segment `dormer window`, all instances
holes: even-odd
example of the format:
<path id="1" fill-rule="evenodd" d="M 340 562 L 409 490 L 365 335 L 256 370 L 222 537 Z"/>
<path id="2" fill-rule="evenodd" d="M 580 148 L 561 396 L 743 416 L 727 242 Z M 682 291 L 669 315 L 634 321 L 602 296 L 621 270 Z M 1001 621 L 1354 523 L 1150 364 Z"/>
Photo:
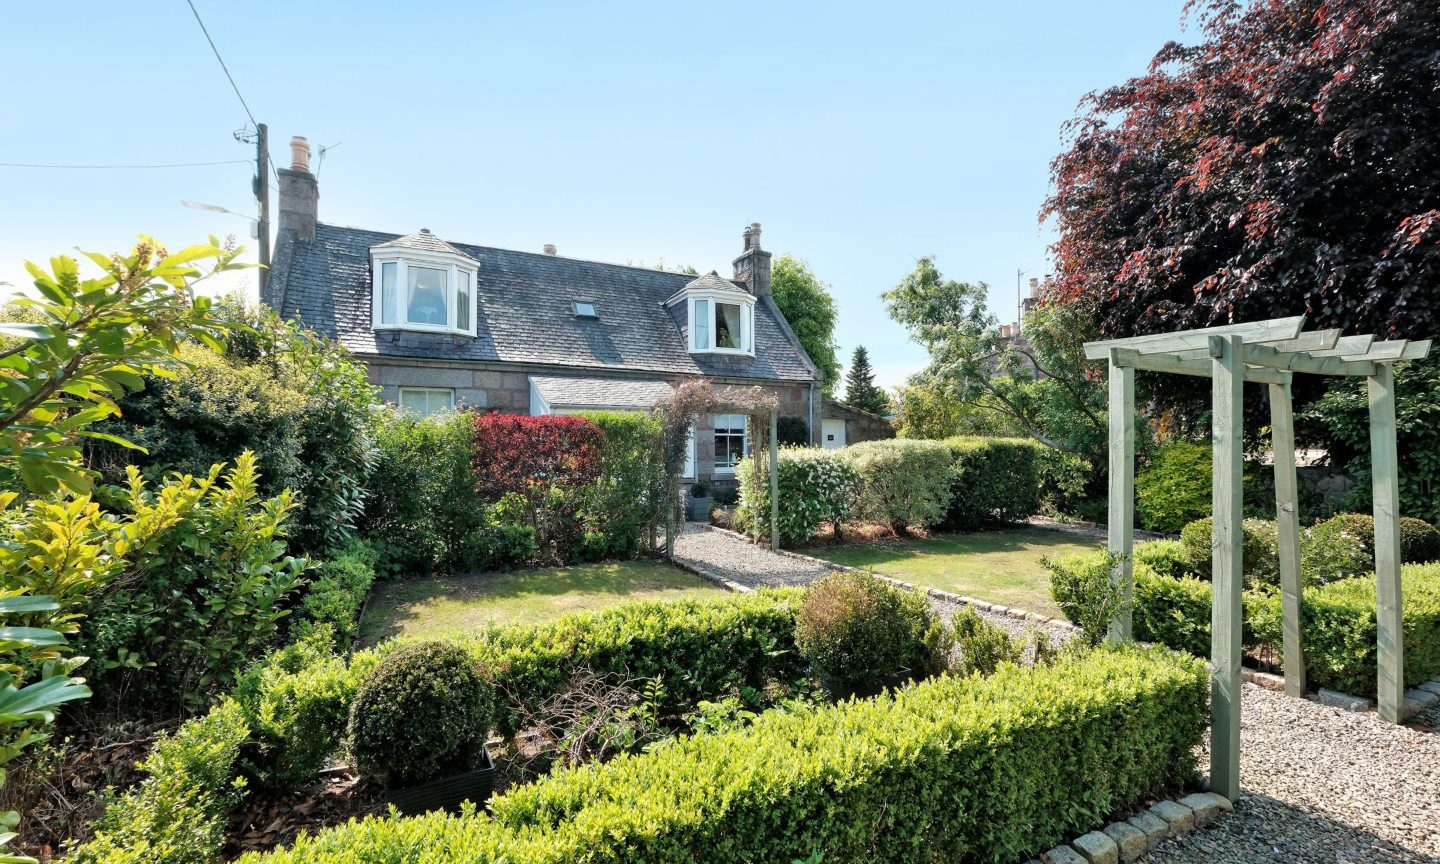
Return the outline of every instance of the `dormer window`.
<path id="1" fill-rule="evenodd" d="M 688 349 L 691 353 L 754 354 L 754 297 L 745 290 L 711 273 L 692 282 L 670 300 L 672 304 L 682 302 L 687 303 Z"/>
<path id="2" fill-rule="evenodd" d="M 474 294 L 479 263 L 454 247 L 424 231 L 371 248 L 373 280 L 373 324 L 378 329 L 398 329 L 456 333 L 474 336 L 476 331 Z"/>

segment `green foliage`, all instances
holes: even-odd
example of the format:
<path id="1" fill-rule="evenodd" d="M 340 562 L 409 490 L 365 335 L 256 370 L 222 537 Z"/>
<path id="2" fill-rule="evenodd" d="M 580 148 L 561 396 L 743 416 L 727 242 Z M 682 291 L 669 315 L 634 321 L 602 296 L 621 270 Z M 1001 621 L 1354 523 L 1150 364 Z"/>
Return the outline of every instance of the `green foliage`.
<path id="1" fill-rule="evenodd" d="M 950 671 L 963 676 L 975 674 L 986 676 L 994 674 L 1003 663 L 1019 663 L 1023 653 L 1023 646 L 1016 642 L 1004 628 L 985 619 L 969 606 L 964 606 L 956 612 L 951 622 L 955 645 L 958 649 L 959 659 Z"/>
<path id="2" fill-rule="evenodd" d="M 1027 859 L 1124 811 L 1194 780 L 1194 754 L 1205 724 L 1208 677 L 1202 663 L 1167 651 L 1132 648 L 1065 657 L 1045 668 L 1003 667 L 990 678 L 941 678 L 882 697 L 791 713 L 769 712 L 745 729 L 688 737 L 647 754 L 563 771 L 492 800 L 492 815 L 368 819 L 300 838 L 291 849 L 248 857 L 247 864 L 338 864 L 342 862 L 448 860 L 518 864 L 582 860 L 598 864 L 645 861 L 721 862 L 810 860 L 892 862 L 933 861 L 1009 862 Z"/>
<path id="3" fill-rule="evenodd" d="M 1043 448 L 1037 453 L 1036 464 L 1042 502 L 1046 510 L 1052 513 L 1074 513 L 1086 499 L 1086 493 L 1095 472 L 1091 464 L 1079 456 L 1050 448 Z"/>
<path id="4" fill-rule="evenodd" d="M 1146 567 L 1136 566 L 1134 580 L 1132 629 L 1135 639 L 1160 644 L 1207 658 L 1211 651 L 1211 622 L 1212 588 L 1210 582 L 1191 577 L 1174 578 L 1158 575 Z M 1269 597 L 1248 592 L 1243 597 L 1245 621 L 1250 621 L 1256 603 L 1264 603 Z"/>
<path id="5" fill-rule="evenodd" d="M 903 534 L 910 525 L 927 527 L 937 524 L 943 519 L 949 502 L 952 460 L 949 448 L 940 442 L 897 439 L 858 443 L 841 451 L 862 478 L 856 514 L 862 518 L 886 525 Z"/>
<path id="6" fill-rule="evenodd" d="M 888 412 L 889 400 L 884 391 L 874 383 L 874 373 L 871 367 L 868 352 L 863 345 L 857 345 L 852 354 L 851 362 L 846 377 L 846 387 L 845 404 L 855 409 L 882 416 Z"/>
<path id="7" fill-rule="evenodd" d="M 1139 564 L 1144 564 L 1157 574 L 1175 578 L 1192 575 L 1192 555 L 1183 543 L 1173 540 L 1156 540 L 1135 544 L 1133 552 L 1135 561 Z"/>
<path id="8" fill-rule="evenodd" d="M 78 848 L 67 860 L 76 864 L 207 864 L 219 858 L 225 841 L 229 812 L 245 789 L 235 778 L 235 767 L 248 731 L 240 710 L 233 702 L 225 701 L 207 714 L 183 725 L 176 734 L 159 742 L 140 767 L 147 776 L 139 786 L 125 793 L 109 806 L 97 825 L 94 839 Z"/>
<path id="9" fill-rule="evenodd" d="M 1210 514 L 1212 504 L 1211 495 L 1212 459 L 1210 447 L 1183 441 L 1174 441 L 1161 446 L 1155 451 L 1146 467 L 1135 478 L 1138 514 L 1143 527 L 1149 530 L 1175 534 L 1189 524 Z"/>
<path id="10" fill-rule="evenodd" d="M 1092 555 L 1072 556 L 1057 561 L 1042 558 L 1041 563 L 1049 571 L 1052 597 L 1065 616 L 1080 629 L 1082 638 L 1090 645 L 1099 645 L 1106 637 L 1111 621 L 1126 609 L 1123 591 L 1111 582 L 1111 575 L 1121 559 L 1110 552 Z"/>
<path id="11" fill-rule="evenodd" d="M 124 447 L 131 444 L 90 427 L 119 413 L 117 400 L 144 386 L 146 376 L 172 373 L 181 342 L 191 337 L 217 348 L 221 326 L 210 314 L 210 299 L 193 294 L 192 282 L 242 266 L 234 263 L 241 250 L 220 245 L 218 239 L 171 254 L 144 236 L 129 255 L 83 252 L 103 273 L 97 278 L 81 278 L 78 261 L 67 256 L 52 257 L 48 274 L 33 262 L 25 262 L 39 297 L 19 295 L 10 303 L 29 323 L 6 323 L 0 329 L 9 342 L 0 353 L 0 488 L 13 489 L 23 485 L 36 494 L 90 489 L 90 475 L 81 468 L 80 437 L 104 438 Z M 210 271 L 203 274 L 194 264 L 213 261 Z"/>
<path id="12" fill-rule="evenodd" d="M 780 445 L 810 446 L 809 425 L 805 417 L 785 415 L 777 418 L 777 440 Z"/>
<path id="13" fill-rule="evenodd" d="M 1036 513 L 1040 506 L 1040 482 L 1037 469 L 1038 458 L 1043 448 L 1029 440 L 1012 438 L 951 438 L 944 442 L 953 455 L 953 473 L 949 506 L 942 527 L 951 530 L 971 530 L 991 524 L 1022 520 Z"/>
<path id="14" fill-rule="evenodd" d="M 929 667 L 929 653 L 926 648 L 927 633 L 934 623 L 934 615 L 923 596 L 889 584 L 870 574 L 851 571 L 831 573 L 811 585 L 796 616 L 795 642 L 802 656 L 825 678 L 844 690 L 868 690 L 891 682 L 905 670 L 921 678 L 938 670 Z"/>
<path id="15" fill-rule="evenodd" d="M 462 647 L 438 642 L 423 642 L 405 646 L 386 657 L 368 674 L 352 701 L 347 732 L 347 745 L 358 771 L 388 784 L 401 785 L 422 782 L 466 770 L 485 744 L 494 714 L 494 690 Z"/>
<path id="16" fill-rule="evenodd" d="M 800 546 L 810 540 L 824 523 L 829 523 L 838 534 L 842 523 L 850 518 L 861 483 L 859 473 L 839 450 L 785 447 L 780 449 L 778 461 L 779 508 L 778 521 L 782 543 Z M 740 503 L 735 515 L 736 526 L 747 532 L 768 534 L 771 508 L 768 455 L 745 457 L 735 471 L 739 481 Z M 754 461 L 760 459 L 761 470 L 756 471 Z"/>
<path id="17" fill-rule="evenodd" d="M 658 420 L 642 414 L 615 412 L 592 412 L 582 415 L 600 427 L 599 477 L 583 494 L 581 517 L 586 536 L 584 555 L 588 558 L 633 558 L 650 549 L 649 530 L 661 522 L 666 480 L 659 444 L 661 428 Z"/>
<path id="18" fill-rule="evenodd" d="M 810 270 L 807 262 L 786 254 L 774 259 L 771 276 L 772 298 L 790 326 L 806 353 L 822 374 L 825 396 L 832 396 L 841 369 L 833 336 L 838 314 L 828 283 L 821 282 Z"/>
<path id="19" fill-rule="evenodd" d="M 121 405 L 123 415 L 102 429 L 133 440 L 147 449 L 142 453 L 99 442 L 88 448 L 87 459 L 112 482 L 123 482 L 127 465 L 139 466 L 148 478 L 159 479 L 171 470 L 202 475 L 212 463 L 231 461 L 247 450 L 258 454 L 262 495 L 271 496 L 289 488 L 298 498 L 290 537 L 296 548 L 310 552 L 325 552 L 348 539 L 364 505 L 365 483 L 373 459 L 372 426 L 378 401 L 363 364 L 353 359 L 345 349 L 263 307 L 248 307 L 233 297 L 217 309 L 231 329 L 230 344 L 224 353 L 194 342 L 181 347 L 182 368 L 170 377 L 151 376 L 144 391 L 128 396 Z"/>
<path id="20" fill-rule="evenodd" d="M 1279 556 L 1276 524 L 1272 521 L 1257 519 L 1244 519 L 1242 525 L 1242 549 L 1245 586 L 1252 588 L 1262 585 L 1279 586 Z M 1199 578 L 1210 579 L 1213 554 L 1212 544 L 1213 520 L 1209 516 L 1187 524 L 1181 532 L 1181 542 L 1189 559 L 1191 573 Z"/>
<path id="21" fill-rule="evenodd" d="M 1308 586 L 1358 577 L 1374 571 L 1374 518 L 1363 514 L 1343 513 L 1312 526 L 1303 533 L 1301 575 Z"/>
<path id="22" fill-rule="evenodd" d="M 1425 563 L 1440 560 L 1440 529 L 1420 519 L 1412 517 L 1401 517 L 1399 521 L 1401 557 L 1405 563 Z"/>
<path id="23" fill-rule="evenodd" d="M 332 556 L 311 569 L 310 578 L 291 626 L 291 637 L 302 638 L 320 628 L 328 628 L 329 635 L 343 647 L 349 645 L 357 631 L 361 612 L 375 576 L 376 555 L 369 545 L 359 540 L 352 540 L 336 550 Z"/>
<path id="24" fill-rule="evenodd" d="M 933 385 L 913 375 L 907 383 L 896 388 L 894 404 L 895 416 L 894 421 L 898 437 L 927 440 L 939 440 L 958 435 L 993 436 L 1012 436 L 1025 434 L 1019 425 L 997 412 L 975 404 L 962 402 Z"/>

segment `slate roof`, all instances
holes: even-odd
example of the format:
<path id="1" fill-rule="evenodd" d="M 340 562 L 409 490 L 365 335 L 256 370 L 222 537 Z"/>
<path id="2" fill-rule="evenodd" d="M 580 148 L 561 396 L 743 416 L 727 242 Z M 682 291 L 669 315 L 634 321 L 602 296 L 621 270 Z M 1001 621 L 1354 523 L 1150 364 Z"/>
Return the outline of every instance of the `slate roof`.
<path id="1" fill-rule="evenodd" d="M 463 257 L 469 257 L 455 247 L 432 234 L 427 229 L 423 229 L 419 232 L 399 237 L 395 239 L 384 243 L 376 244 L 379 248 L 405 248 L 459 255 Z"/>
<path id="2" fill-rule="evenodd" d="M 606 369 L 808 382 L 814 379 L 813 367 L 771 299 L 761 299 L 755 306 L 755 358 L 731 355 L 690 355 L 675 317 L 663 304 L 696 277 L 685 274 L 465 244 L 444 244 L 477 261 L 477 337 L 402 331 L 373 331 L 371 324 L 370 247 L 400 240 L 399 235 L 320 223 L 314 241 L 299 241 L 287 233 L 277 244 L 269 289 L 283 315 L 299 320 L 362 355 L 556 365 L 596 371 Z M 570 305 L 575 298 L 595 302 L 599 319 L 577 318 Z M 428 238 L 444 243 L 432 235 L 418 234 L 403 239 Z M 741 291 L 731 282 L 715 275 L 715 279 Z"/>
<path id="3" fill-rule="evenodd" d="M 628 409 L 637 410 L 652 408 L 657 401 L 673 392 L 671 386 L 664 381 L 542 375 L 532 374 L 528 377 L 534 387 L 551 407 Z"/>

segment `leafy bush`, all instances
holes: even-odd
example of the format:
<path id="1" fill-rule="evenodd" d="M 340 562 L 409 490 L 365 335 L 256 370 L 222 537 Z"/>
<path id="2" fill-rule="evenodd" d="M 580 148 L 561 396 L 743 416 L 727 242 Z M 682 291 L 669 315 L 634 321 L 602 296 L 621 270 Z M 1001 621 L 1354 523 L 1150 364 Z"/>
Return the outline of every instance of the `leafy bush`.
<path id="1" fill-rule="evenodd" d="M 340 548 L 327 560 L 321 562 L 310 570 L 310 582 L 305 591 L 291 627 L 291 637 L 303 637 L 324 626 L 342 647 L 348 646 L 358 628 L 360 615 L 375 575 L 374 569 L 376 557 L 369 545 L 359 540 L 351 540 Z"/>
<path id="2" fill-rule="evenodd" d="M 1049 513 L 1073 513 L 1085 498 L 1086 491 L 1094 474 L 1093 467 L 1084 458 L 1049 447 L 1040 447 L 1037 452 L 1036 464 L 1042 503 Z"/>
<path id="3" fill-rule="evenodd" d="M 746 729 L 689 737 L 644 755 L 557 773 L 534 784 L 516 787 L 491 802 L 493 816 L 373 818 L 302 837 L 289 849 L 247 858 L 248 864 L 334 864 L 357 861 L 458 860 L 517 864 L 577 860 L 606 864 L 641 860 L 694 862 L 781 861 L 821 857 L 826 861 L 1021 861 L 1194 778 L 1194 752 L 1205 726 L 1208 679 L 1203 663 L 1167 651 L 1133 648 L 1072 656 L 1040 668 L 1006 666 L 989 678 L 941 678 L 879 698 L 790 713 L 768 712 Z"/>
<path id="4" fill-rule="evenodd" d="M 961 675 L 990 675 L 995 673 L 1003 663 L 1017 663 L 1021 658 L 1024 647 L 1014 641 L 1004 628 L 983 618 L 971 607 L 965 606 L 956 611 L 951 622 L 954 641 L 959 654 L 959 660 L 951 671 Z"/>
<path id="5" fill-rule="evenodd" d="M 608 558 L 633 558 L 649 549 L 651 528 L 661 523 L 666 479 L 659 446 L 660 424 L 656 419 L 642 414 L 614 412 L 595 412 L 582 415 L 598 428 L 598 476 L 585 492 L 581 511 L 586 540 L 584 556 L 591 559 Z"/>
<path id="6" fill-rule="evenodd" d="M 1040 505 L 1039 444 L 1025 439 L 1005 438 L 951 438 L 944 442 L 951 452 L 953 460 L 950 501 L 942 527 L 951 530 L 969 530 L 996 522 L 1006 522 L 1026 518 L 1038 512 Z"/>
<path id="7" fill-rule="evenodd" d="M 1139 564 L 1144 564 L 1157 574 L 1177 578 L 1191 575 L 1193 569 L 1190 552 L 1182 542 L 1171 540 L 1156 540 L 1135 544 L 1133 551 L 1135 561 Z"/>
<path id="8" fill-rule="evenodd" d="M 889 683 L 904 669 L 920 678 L 936 670 L 927 668 L 926 634 L 935 622 L 934 615 L 923 596 L 888 584 L 872 575 L 856 572 L 834 572 L 811 585 L 796 616 L 795 642 L 802 656 L 825 678 L 844 689 L 865 690 Z"/>
<path id="9" fill-rule="evenodd" d="M 1374 571 L 1374 518 L 1362 514 L 1342 513 L 1312 526 L 1304 532 L 1302 540 L 1302 578 L 1307 585 L 1317 585 L 1361 576 Z"/>
<path id="10" fill-rule="evenodd" d="M 234 297 L 218 306 L 217 313 L 239 327 L 230 331 L 228 349 L 223 353 L 193 342 L 180 348 L 184 366 L 172 375 L 151 375 L 143 389 L 121 401 L 121 418 L 103 425 L 103 431 L 129 438 L 147 449 L 145 453 L 98 440 L 89 446 L 88 458 L 111 482 L 124 483 L 126 465 L 138 466 L 148 478 L 158 480 L 170 471 L 203 475 L 213 463 L 233 461 L 244 451 L 257 453 L 261 495 L 273 496 L 288 488 L 297 497 L 291 539 L 298 550 L 323 553 L 349 538 L 364 505 L 366 482 L 373 456 L 372 423 L 378 400 L 363 366 L 343 348 L 263 307 L 247 307 Z"/>
<path id="11" fill-rule="evenodd" d="M 1108 552 L 1088 555 L 1073 556 L 1057 561 L 1042 557 L 1041 563 L 1050 573 L 1051 595 L 1067 619 L 1077 626 L 1086 642 L 1098 646 L 1106 637 L 1111 621 L 1126 608 L 1122 590 L 1111 582 L 1111 574 L 1121 558 Z"/>
<path id="12" fill-rule="evenodd" d="M 485 744 L 494 717 L 494 691 L 469 655 L 458 646 L 437 642 L 423 642 L 403 647 L 386 657 L 366 676 L 351 705 L 346 744 L 359 771 L 388 784 L 400 785 L 426 781 L 466 769 Z"/>
<path id="13" fill-rule="evenodd" d="M 78 848 L 67 860 L 73 864 L 205 864 L 218 859 L 224 845 L 229 812 L 243 793 L 243 786 L 234 782 L 237 759 L 248 733 L 241 711 L 234 703 L 226 700 L 203 716 L 187 722 L 173 736 L 161 740 L 140 767 L 147 776 L 140 785 L 122 795 L 108 807 L 97 824 L 94 839 Z"/>
<path id="14" fill-rule="evenodd" d="M 898 533 L 904 533 L 909 526 L 928 527 L 939 523 L 944 517 L 949 502 L 952 461 L 949 448 L 940 442 L 899 439 L 858 443 L 840 450 L 860 475 L 861 481 L 857 512 L 860 517 L 889 526 Z"/>
<path id="15" fill-rule="evenodd" d="M 1174 533 L 1210 513 L 1212 504 L 1211 482 L 1212 456 L 1208 446 L 1181 441 L 1175 441 L 1158 447 L 1146 467 L 1136 475 L 1137 509 L 1142 526 L 1149 530 Z"/>
<path id="16" fill-rule="evenodd" d="M 1277 528 L 1273 521 L 1257 519 L 1245 519 L 1242 523 L 1242 548 L 1244 576 L 1247 587 L 1279 584 L 1279 558 Z M 1181 532 L 1181 542 L 1189 559 L 1191 573 L 1199 578 L 1210 579 L 1213 557 L 1212 541 L 1213 535 L 1213 520 L 1208 516 L 1187 524 Z"/>
<path id="17" fill-rule="evenodd" d="M 777 421 L 777 440 L 780 445 L 789 445 L 805 447 L 810 445 L 809 434 L 809 425 L 805 417 L 785 415 L 779 417 Z"/>
<path id="18" fill-rule="evenodd" d="M 791 545 L 803 544 L 816 534 L 822 524 L 829 523 L 838 534 L 842 523 L 849 518 L 860 486 L 860 474 L 839 450 L 785 447 L 778 453 L 780 503 L 778 521 L 782 542 Z M 749 532 L 769 533 L 770 493 L 768 455 L 745 457 L 735 471 L 739 479 L 740 505 L 735 515 L 737 525 Z M 753 460 L 757 458 L 763 467 L 756 472 Z"/>
<path id="19" fill-rule="evenodd" d="M 1440 529 L 1423 520 L 1412 517 L 1401 517 L 1399 521 L 1402 561 L 1409 563 L 1425 563 L 1440 560 Z"/>
<path id="20" fill-rule="evenodd" d="M 1330 539 L 1337 533 L 1342 533 L 1352 541 L 1339 550 L 1326 552 L 1340 557 L 1330 561 L 1330 567 L 1320 569 L 1362 575 L 1373 570 L 1375 525 L 1373 515 L 1347 512 L 1337 514 L 1324 522 L 1327 527 L 1320 533 Z M 1440 559 L 1440 531 L 1423 520 L 1412 517 L 1400 517 L 1399 522 L 1401 559 L 1406 563 L 1425 563 Z M 1362 554 L 1367 562 L 1360 562 Z"/>

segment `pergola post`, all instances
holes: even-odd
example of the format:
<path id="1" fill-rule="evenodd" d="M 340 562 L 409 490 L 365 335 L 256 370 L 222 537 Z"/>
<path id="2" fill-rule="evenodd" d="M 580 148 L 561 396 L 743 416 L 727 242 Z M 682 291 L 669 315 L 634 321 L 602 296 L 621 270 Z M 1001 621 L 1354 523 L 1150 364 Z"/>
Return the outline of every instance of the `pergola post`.
<path id="1" fill-rule="evenodd" d="M 1393 370 L 1387 364 L 1379 364 L 1368 380 L 1374 520 L 1375 526 L 1375 567 L 1377 610 L 1378 664 L 1377 691 L 1379 715 L 1386 721 L 1399 724 L 1404 703 L 1403 630 L 1402 616 L 1397 436 L 1395 412 L 1395 387 Z"/>
<path id="2" fill-rule="evenodd" d="M 1300 537 L 1291 386 L 1287 384 L 1269 384 L 1268 389 L 1270 405 L 1280 578 L 1282 595 L 1283 657 L 1286 694 L 1293 697 L 1303 696 L 1305 689 L 1305 666 L 1301 633 L 1302 589 L 1300 578 Z"/>
<path id="3" fill-rule="evenodd" d="M 1212 653 L 1210 789 L 1232 800 L 1239 797 L 1241 711 L 1240 690 L 1243 566 L 1242 520 L 1243 430 L 1243 390 L 1245 371 L 1242 336 L 1211 336 L 1209 348 L 1213 361 L 1212 383 L 1213 497 L 1212 575 Z"/>
<path id="4" fill-rule="evenodd" d="M 780 550 L 780 536 L 778 524 L 779 503 L 778 452 L 778 408 L 770 410 L 769 419 L 769 456 L 770 514 L 771 550 Z"/>
<path id="5" fill-rule="evenodd" d="M 1118 350 L 1111 349 L 1108 370 L 1109 481 L 1108 500 L 1108 550 L 1119 559 L 1111 575 L 1111 583 L 1119 588 L 1123 598 L 1122 608 L 1111 622 L 1108 633 L 1109 641 L 1128 641 L 1132 638 L 1133 546 L 1135 431 L 1134 367 L 1119 364 Z"/>

